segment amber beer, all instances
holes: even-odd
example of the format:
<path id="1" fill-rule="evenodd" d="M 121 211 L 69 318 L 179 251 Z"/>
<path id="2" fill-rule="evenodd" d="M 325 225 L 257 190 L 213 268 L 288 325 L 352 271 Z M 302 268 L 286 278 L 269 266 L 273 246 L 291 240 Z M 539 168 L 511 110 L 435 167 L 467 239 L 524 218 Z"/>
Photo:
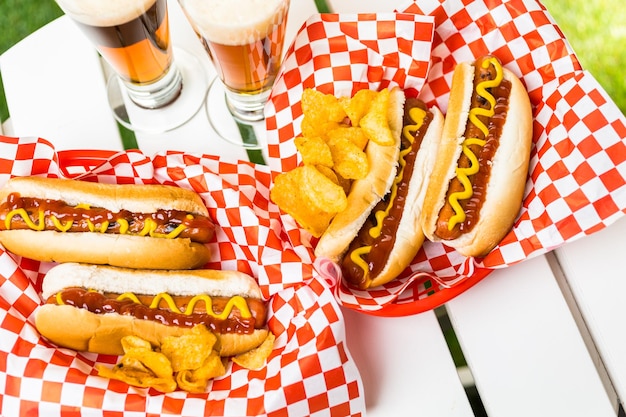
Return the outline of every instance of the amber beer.
<path id="1" fill-rule="evenodd" d="M 219 77 L 227 89 L 226 95 L 231 106 L 231 112 L 244 119 L 254 120 L 254 113 L 262 110 L 278 72 L 281 62 L 289 0 L 265 0 L 260 2 L 252 0 L 181 0 L 180 2 L 193 27 L 201 38 L 206 49 L 210 56 Z"/>
<path id="2" fill-rule="evenodd" d="M 205 39 L 210 56 L 222 81 L 231 89 L 239 93 L 256 94 L 270 88 L 274 81 L 281 62 L 280 58 L 282 53 L 282 40 L 284 36 L 285 20 L 283 20 L 273 31 L 260 40 L 243 45 L 234 45 L 222 44 Z"/>
<path id="3" fill-rule="evenodd" d="M 180 93 L 180 76 L 176 70 L 171 71 L 173 57 L 170 39 L 167 9 L 167 0 L 56 0 L 59 5 L 67 15 L 71 17 L 90 40 L 103 57 L 111 66 L 129 89 L 129 93 L 132 99 L 145 107 L 159 107 L 165 101 L 170 102 Z M 150 103 L 151 99 L 160 102 L 155 105 Z"/>

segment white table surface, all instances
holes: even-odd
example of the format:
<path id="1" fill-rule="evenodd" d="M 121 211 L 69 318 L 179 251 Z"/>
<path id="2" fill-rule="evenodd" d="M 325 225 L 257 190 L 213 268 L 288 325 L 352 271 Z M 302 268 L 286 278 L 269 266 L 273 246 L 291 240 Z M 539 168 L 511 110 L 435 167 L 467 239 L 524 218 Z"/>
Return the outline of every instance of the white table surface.
<path id="1" fill-rule="evenodd" d="M 494 273 L 445 306 L 468 366 L 457 370 L 445 341 L 441 325 L 433 311 L 402 318 L 381 318 L 344 309 L 348 346 L 362 374 L 368 416 L 475 416 L 463 386 L 475 383 L 489 417 L 534 416 L 616 416 L 620 401 L 626 398 L 626 304 L 622 300 L 626 291 L 626 277 L 619 261 L 626 253 L 626 218 L 607 229 L 550 253 Z M 107 107 L 102 66 L 96 52 L 66 17 L 61 17 L 25 39 L 0 57 L 0 68 L 11 118 L 2 126 L 5 135 L 42 137 L 52 141 L 57 149 L 123 149 L 117 126 Z M 147 155 L 166 148 L 246 159 L 244 150 L 212 138 L 212 129 L 201 111 L 187 124 L 173 132 L 157 135 L 137 135 L 139 146 Z M 173 41 L 200 56 L 208 74 L 213 74 L 213 68 L 175 1 L 169 1 Z M 330 2 L 334 11 L 387 11 L 403 1 L 363 1 L 335 0 Z M 287 37 L 292 38 L 304 20 L 317 11 L 313 0 L 292 0 Z"/>

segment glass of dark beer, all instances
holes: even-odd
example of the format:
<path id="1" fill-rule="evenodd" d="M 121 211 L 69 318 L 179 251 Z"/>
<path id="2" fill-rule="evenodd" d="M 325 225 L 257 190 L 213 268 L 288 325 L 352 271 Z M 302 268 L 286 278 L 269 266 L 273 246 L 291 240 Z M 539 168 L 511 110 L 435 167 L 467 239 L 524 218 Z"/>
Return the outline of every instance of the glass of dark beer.
<path id="1" fill-rule="evenodd" d="M 282 61 L 282 55 L 289 4 L 289 0 L 178 0 L 184 12 L 206 49 L 221 81 L 221 86 L 214 83 L 211 88 L 222 87 L 225 93 L 226 103 L 232 116 L 242 122 L 256 122 L 264 120 L 264 109 Z M 207 101 L 209 116 L 211 111 L 209 100 Z"/>
<path id="2" fill-rule="evenodd" d="M 92 42 L 114 73 L 108 82 L 108 95 L 115 117 L 128 128 L 138 131 L 163 132 L 182 125 L 198 111 L 204 101 L 208 82 L 204 69 L 196 58 L 182 49 L 174 49 L 170 39 L 167 5 L 167 0 L 55 0 L 60 7 Z"/>

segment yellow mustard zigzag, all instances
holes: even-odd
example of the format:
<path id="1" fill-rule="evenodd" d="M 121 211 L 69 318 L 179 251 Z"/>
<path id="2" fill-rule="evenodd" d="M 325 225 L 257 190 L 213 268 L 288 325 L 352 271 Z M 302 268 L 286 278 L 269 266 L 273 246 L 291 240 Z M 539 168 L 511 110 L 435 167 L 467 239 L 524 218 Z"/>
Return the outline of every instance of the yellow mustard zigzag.
<path id="1" fill-rule="evenodd" d="M 10 211 L 5 218 L 5 229 L 10 231 L 12 218 L 16 216 L 21 217 L 30 229 L 38 231 L 43 231 L 45 227 L 44 211 L 40 210 L 38 213 L 38 223 L 33 222 L 26 210 L 22 208 Z M 144 223 L 144 227 L 137 235 L 171 239 L 176 237 L 188 227 L 182 224 L 178 225 L 174 230 L 166 234 L 156 233 L 157 224 L 154 220 L 147 218 Z M 64 223 L 57 219 L 56 216 L 50 215 L 50 218 L 55 227 L 61 232 L 65 232 L 69 230 L 74 223 L 70 220 Z M 90 232 L 106 233 L 110 223 L 107 221 L 103 221 L 98 229 L 92 221 L 87 219 L 88 228 Z M 128 221 L 124 219 L 117 219 L 120 226 L 119 234 L 124 234 L 128 233 Z M 75 208 L 90 209 L 89 205 L 80 203 Z M 193 218 L 192 214 L 188 214 L 187 218 Z"/>
<path id="2" fill-rule="evenodd" d="M 159 293 L 153 299 L 148 308 L 155 309 L 159 307 L 161 301 L 165 301 L 169 309 L 174 312 L 179 312 L 186 315 L 191 315 L 196 304 L 202 300 L 205 304 L 205 308 L 208 315 L 223 320 L 227 318 L 235 307 L 240 311 L 242 319 L 249 319 L 252 315 L 244 298 L 240 296 L 234 296 L 230 298 L 222 312 L 218 314 L 214 312 L 211 297 L 204 294 L 194 296 L 189 302 L 185 309 L 179 309 L 176 305 L 171 295 L 166 293 Z M 116 300 L 120 301 L 125 299 L 129 299 L 135 303 L 143 305 L 135 294 L 131 292 L 127 292 L 118 296 Z M 60 292 L 56 294 L 56 301 L 58 305 L 65 305 Z"/>
<path id="3" fill-rule="evenodd" d="M 376 225 L 370 228 L 368 232 L 371 237 L 375 239 L 380 236 L 384 219 L 388 216 L 393 206 L 399 184 L 402 182 L 406 163 L 406 157 L 411 151 L 412 146 L 408 146 L 400 152 L 399 164 L 400 166 L 391 188 L 389 200 L 385 210 L 379 210 L 375 213 Z M 415 124 L 404 125 L 402 133 L 403 135 L 412 145 L 415 139 L 415 134 L 422 126 L 427 113 L 419 107 L 415 107 L 409 110 L 409 117 Z M 365 276 L 367 276 L 369 269 L 368 264 L 364 261 L 363 256 L 369 254 L 372 248 L 371 244 L 356 249 L 350 254 L 350 258 L 357 266 L 363 270 Z"/>
<path id="4" fill-rule="evenodd" d="M 462 152 L 470 161 L 470 166 L 466 168 L 456 167 L 456 175 L 463 186 L 463 191 L 455 192 L 450 195 L 449 201 L 455 213 L 448 221 L 448 230 L 452 230 L 456 225 L 465 221 L 466 215 L 458 200 L 470 199 L 473 194 L 472 184 L 468 177 L 477 173 L 479 169 L 478 157 L 468 148 L 473 145 L 485 146 L 486 140 L 476 138 L 465 138 L 462 144 Z M 498 86 L 501 82 L 503 77 L 502 68 L 498 60 L 492 57 L 483 61 L 483 68 L 493 65 L 496 71 L 496 77 L 492 80 L 483 81 L 477 84 L 476 91 L 478 95 L 488 101 L 490 105 L 490 109 L 476 108 L 472 108 L 469 113 L 469 121 L 479 128 L 486 138 L 488 134 L 488 128 L 477 116 L 493 117 L 496 101 L 493 95 L 486 90 Z"/>

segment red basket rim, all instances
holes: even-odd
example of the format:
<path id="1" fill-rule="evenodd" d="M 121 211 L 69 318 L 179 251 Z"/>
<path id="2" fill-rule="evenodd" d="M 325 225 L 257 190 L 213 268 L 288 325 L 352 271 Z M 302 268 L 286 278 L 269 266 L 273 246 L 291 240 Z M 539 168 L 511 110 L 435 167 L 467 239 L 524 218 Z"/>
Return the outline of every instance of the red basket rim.
<path id="1" fill-rule="evenodd" d="M 417 314 L 432 310 L 443 305 L 447 302 L 471 288 L 491 273 L 492 269 L 479 269 L 472 275 L 464 279 L 450 287 L 439 290 L 424 298 L 411 302 L 397 304 L 393 303 L 384 306 L 380 309 L 371 311 L 357 310 L 373 316 L 386 317 L 403 317 Z"/>

